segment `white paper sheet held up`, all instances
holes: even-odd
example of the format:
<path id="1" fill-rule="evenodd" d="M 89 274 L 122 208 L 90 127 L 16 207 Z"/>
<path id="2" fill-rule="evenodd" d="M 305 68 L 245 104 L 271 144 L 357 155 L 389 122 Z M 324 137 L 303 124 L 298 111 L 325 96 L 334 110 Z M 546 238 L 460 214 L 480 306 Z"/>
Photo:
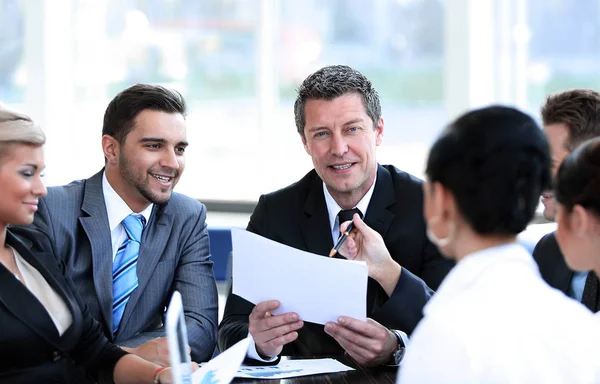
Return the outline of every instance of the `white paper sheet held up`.
<path id="1" fill-rule="evenodd" d="M 274 366 L 241 366 L 236 377 L 241 378 L 268 379 L 281 379 L 294 377 L 329 373 L 350 371 L 354 369 L 341 363 L 333 359 L 328 358 L 324 359 L 313 359 L 291 360 L 283 361 Z"/>
<path id="2" fill-rule="evenodd" d="M 234 345 L 207 363 L 202 364 L 201 368 L 192 374 L 192 384 L 227 384 L 231 382 L 236 375 L 246 355 L 250 339 L 248 336 Z"/>
<path id="3" fill-rule="evenodd" d="M 281 304 L 274 314 L 297 312 L 301 320 L 322 324 L 331 321 L 336 322 L 339 316 L 348 316 L 366 322 L 366 300 L 368 273 L 366 263 L 332 258 L 303 251 L 275 242 L 242 229 L 232 228 L 233 262 L 233 293 L 255 304 L 267 300 L 279 300 Z M 328 232 L 322 236 L 331 236 Z"/>

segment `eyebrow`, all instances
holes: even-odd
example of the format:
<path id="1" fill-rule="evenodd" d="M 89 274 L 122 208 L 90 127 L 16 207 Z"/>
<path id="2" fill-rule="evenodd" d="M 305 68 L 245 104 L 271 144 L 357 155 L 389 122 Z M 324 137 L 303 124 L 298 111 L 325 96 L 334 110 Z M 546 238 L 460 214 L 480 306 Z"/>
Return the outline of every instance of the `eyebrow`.
<path id="1" fill-rule="evenodd" d="M 26 167 L 31 167 L 35 170 L 38 170 L 40 167 L 38 165 L 31 163 L 27 163 L 22 165 Z M 46 167 L 44 166 L 40 168 L 44 169 Z"/>
<path id="2" fill-rule="evenodd" d="M 360 123 L 364 122 L 364 119 L 360 118 L 356 118 L 356 119 L 351 120 L 343 124 L 343 126 L 347 126 L 353 124 Z"/>
<path id="3" fill-rule="evenodd" d="M 144 137 L 139 140 L 140 143 L 146 143 L 150 142 L 155 143 L 168 143 L 167 139 L 155 137 Z M 190 144 L 186 141 L 181 141 L 175 146 L 182 146 L 186 147 Z"/>
<path id="4" fill-rule="evenodd" d="M 365 119 L 361 118 L 357 118 L 348 121 L 343 124 L 344 127 L 350 125 L 358 123 L 363 123 Z M 326 126 L 313 126 L 315 127 L 310 127 L 308 130 L 308 132 L 312 132 L 317 131 L 323 129 L 330 129 Z"/>

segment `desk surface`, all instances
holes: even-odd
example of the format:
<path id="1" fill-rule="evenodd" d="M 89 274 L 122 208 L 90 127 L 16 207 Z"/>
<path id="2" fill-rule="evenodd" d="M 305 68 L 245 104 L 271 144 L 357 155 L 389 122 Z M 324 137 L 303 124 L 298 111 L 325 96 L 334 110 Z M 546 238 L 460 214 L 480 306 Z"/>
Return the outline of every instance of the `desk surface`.
<path id="1" fill-rule="evenodd" d="M 259 383 L 263 384 L 270 383 L 274 384 L 278 383 L 293 384 L 323 383 L 340 384 L 367 383 L 395 384 L 396 380 L 397 368 L 384 366 L 373 368 L 366 368 L 358 366 L 344 358 L 335 358 L 343 363 L 356 369 L 354 371 L 326 374 L 306 376 L 276 380 L 235 379 L 233 383 L 238 384 Z"/>

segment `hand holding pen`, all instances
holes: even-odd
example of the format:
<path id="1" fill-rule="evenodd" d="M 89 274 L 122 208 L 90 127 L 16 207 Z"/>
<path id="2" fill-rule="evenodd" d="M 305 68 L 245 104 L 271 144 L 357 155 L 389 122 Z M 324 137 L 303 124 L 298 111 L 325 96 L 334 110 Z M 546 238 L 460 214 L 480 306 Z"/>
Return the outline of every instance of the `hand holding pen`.
<path id="1" fill-rule="evenodd" d="M 383 286 L 391 281 L 396 282 L 399 277 L 401 269 L 399 265 L 392 258 L 380 234 L 365 224 L 358 214 L 354 214 L 352 221 L 343 222 L 340 226 L 340 232 L 342 235 L 330 253 L 331 256 L 338 252 L 350 260 L 366 261 L 369 271 L 369 276 L 378 281 Z M 390 273 L 394 276 L 390 279 Z"/>

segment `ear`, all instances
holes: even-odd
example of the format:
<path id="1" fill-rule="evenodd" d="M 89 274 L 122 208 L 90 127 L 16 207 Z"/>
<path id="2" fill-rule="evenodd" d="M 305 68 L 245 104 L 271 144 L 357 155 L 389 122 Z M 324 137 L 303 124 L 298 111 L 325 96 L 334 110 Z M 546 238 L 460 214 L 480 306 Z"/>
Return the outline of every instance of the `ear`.
<path id="1" fill-rule="evenodd" d="M 383 138 L 384 126 L 384 121 L 383 117 L 381 117 L 378 122 L 376 129 L 376 146 L 379 146 L 382 142 Z"/>
<path id="2" fill-rule="evenodd" d="M 589 214 L 585 208 L 580 205 L 576 204 L 573 208 L 569 218 L 571 228 L 576 235 L 580 236 L 584 236 L 590 228 L 591 224 Z"/>
<path id="3" fill-rule="evenodd" d="M 107 164 L 117 164 L 118 162 L 120 146 L 118 141 L 110 135 L 103 135 L 102 140 L 102 147 L 104 155 L 107 160 Z"/>
<path id="4" fill-rule="evenodd" d="M 312 156 L 310 148 L 307 143 L 307 141 L 304 135 L 300 135 L 302 143 L 303 143 L 304 149 L 309 156 Z"/>
<path id="5" fill-rule="evenodd" d="M 447 198 L 445 189 L 440 182 L 434 182 L 433 183 L 429 183 L 424 187 L 430 190 L 428 192 L 431 198 L 434 216 L 442 217 L 446 216 L 445 211 L 445 207 L 447 203 Z"/>

